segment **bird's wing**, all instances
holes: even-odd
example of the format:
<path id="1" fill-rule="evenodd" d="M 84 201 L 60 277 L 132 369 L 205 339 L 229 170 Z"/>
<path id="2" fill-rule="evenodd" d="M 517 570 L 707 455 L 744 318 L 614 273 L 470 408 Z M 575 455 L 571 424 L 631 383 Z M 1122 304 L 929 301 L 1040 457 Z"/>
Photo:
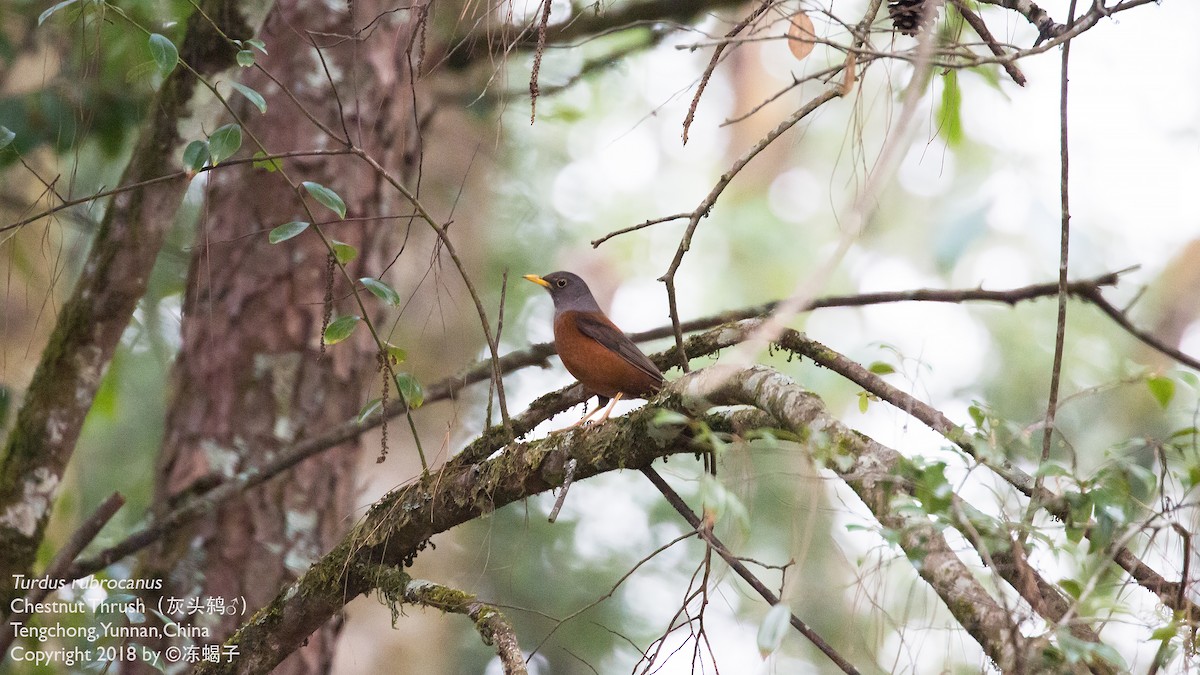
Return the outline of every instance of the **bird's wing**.
<path id="1" fill-rule="evenodd" d="M 580 333 L 594 340 L 619 355 L 626 361 L 659 382 L 663 382 L 663 376 L 655 364 L 623 333 L 610 322 L 586 313 L 579 312 L 575 317 L 576 325 Z"/>

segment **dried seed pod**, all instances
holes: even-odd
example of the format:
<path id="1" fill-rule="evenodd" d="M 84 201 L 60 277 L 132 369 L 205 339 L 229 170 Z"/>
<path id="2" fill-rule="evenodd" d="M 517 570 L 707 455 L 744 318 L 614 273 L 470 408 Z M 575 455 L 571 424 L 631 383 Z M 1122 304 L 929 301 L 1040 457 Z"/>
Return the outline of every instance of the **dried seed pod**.
<path id="1" fill-rule="evenodd" d="M 941 0 L 891 0 L 888 5 L 889 15 L 893 22 L 895 29 L 908 36 L 915 36 L 923 26 L 921 21 L 925 18 L 926 2 L 933 2 L 934 6 L 929 13 L 930 23 L 937 15 L 936 8 L 941 5 Z"/>

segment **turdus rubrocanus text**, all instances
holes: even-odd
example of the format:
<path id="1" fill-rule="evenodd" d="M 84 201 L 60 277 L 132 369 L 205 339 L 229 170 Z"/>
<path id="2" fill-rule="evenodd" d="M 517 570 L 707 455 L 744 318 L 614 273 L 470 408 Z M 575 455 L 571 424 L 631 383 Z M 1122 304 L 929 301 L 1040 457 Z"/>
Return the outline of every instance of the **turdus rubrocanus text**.
<path id="1" fill-rule="evenodd" d="M 575 274 L 559 271 L 544 276 L 524 275 L 526 279 L 548 289 L 554 303 L 555 311 L 553 327 L 556 349 L 566 369 L 578 379 L 588 393 L 597 396 L 600 406 L 573 426 L 582 424 L 603 408 L 603 413 L 596 423 L 606 421 L 616 402 L 624 398 L 645 398 L 660 390 L 664 381 L 663 375 L 655 365 L 601 310 L 585 282 Z"/>

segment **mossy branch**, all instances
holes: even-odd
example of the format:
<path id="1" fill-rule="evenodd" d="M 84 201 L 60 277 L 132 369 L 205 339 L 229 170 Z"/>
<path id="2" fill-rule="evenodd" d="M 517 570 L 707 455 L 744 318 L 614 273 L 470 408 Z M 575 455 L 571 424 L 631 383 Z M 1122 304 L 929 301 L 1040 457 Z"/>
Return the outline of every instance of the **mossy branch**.
<path id="1" fill-rule="evenodd" d="M 403 589 L 402 596 L 405 602 L 434 608 L 447 613 L 463 614 L 471 619 L 485 644 L 495 648 L 506 675 L 525 675 L 528 671 L 515 631 L 506 617 L 498 608 L 480 601 L 472 594 L 424 580 L 409 580 Z"/>

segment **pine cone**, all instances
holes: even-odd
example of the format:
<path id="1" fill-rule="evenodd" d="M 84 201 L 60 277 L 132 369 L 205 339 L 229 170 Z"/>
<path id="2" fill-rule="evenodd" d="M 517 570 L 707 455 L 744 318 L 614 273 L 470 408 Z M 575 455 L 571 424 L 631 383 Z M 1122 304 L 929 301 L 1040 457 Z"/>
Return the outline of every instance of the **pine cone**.
<path id="1" fill-rule="evenodd" d="M 908 36 L 915 36 L 922 27 L 921 22 L 924 16 L 926 2 L 935 2 L 940 5 L 942 0 L 891 0 L 888 5 L 889 14 L 893 22 L 895 29 Z M 936 17 L 936 6 L 931 15 L 931 19 Z"/>

